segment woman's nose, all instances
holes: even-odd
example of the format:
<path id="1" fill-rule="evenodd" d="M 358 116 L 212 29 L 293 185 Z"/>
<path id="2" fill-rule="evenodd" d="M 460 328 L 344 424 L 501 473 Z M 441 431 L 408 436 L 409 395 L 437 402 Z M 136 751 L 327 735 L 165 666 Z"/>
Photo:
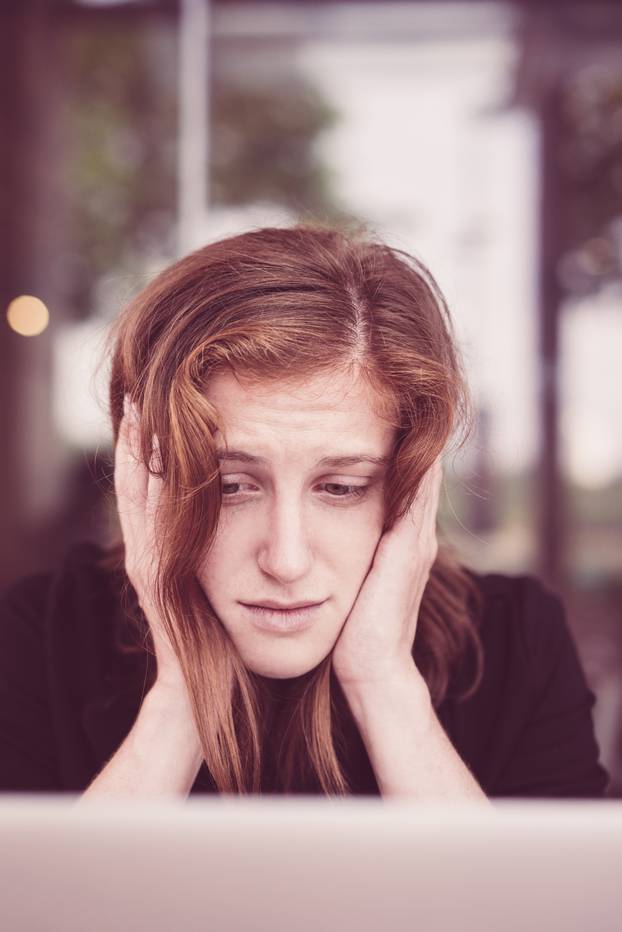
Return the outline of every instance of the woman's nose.
<path id="1" fill-rule="evenodd" d="M 310 568 L 312 556 L 303 510 L 299 503 L 285 502 L 274 506 L 265 529 L 265 536 L 261 546 L 258 561 L 260 568 L 265 572 L 284 582 L 293 581 L 307 574 Z"/>

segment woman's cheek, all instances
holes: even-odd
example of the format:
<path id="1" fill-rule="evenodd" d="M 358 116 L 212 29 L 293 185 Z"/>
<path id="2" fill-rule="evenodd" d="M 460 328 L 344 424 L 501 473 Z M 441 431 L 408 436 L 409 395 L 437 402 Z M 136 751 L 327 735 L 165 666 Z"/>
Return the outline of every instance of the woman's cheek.
<path id="1" fill-rule="evenodd" d="M 346 565 L 349 579 L 357 577 L 361 580 L 369 568 L 382 532 L 384 521 L 384 506 L 382 496 L 374 490 L 366 498 L 363 502 L 344 508 L 334 507 L 335 515 L 330 514 L 327 518 L 324 540 L 329 546 L 340 566 Z"/>

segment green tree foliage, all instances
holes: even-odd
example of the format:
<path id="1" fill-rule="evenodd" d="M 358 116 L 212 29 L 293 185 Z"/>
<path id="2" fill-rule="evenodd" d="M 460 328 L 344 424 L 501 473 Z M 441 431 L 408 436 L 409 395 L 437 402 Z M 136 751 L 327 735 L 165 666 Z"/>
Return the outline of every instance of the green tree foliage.
<path id="1" fill-rule="evenodd" d="M 560 101 L 560 132 L 557 163 L 561 174 L 561 191 L 565 222 L 562 226 L 560 277 L 567 291 L 584 293 L 594 291 L 605 283 L 622 277 L 620 244 L 622 240 L 622 65 L 597 63 L 579 70 L 562 85 Z"/>
<path id="2" fill-rule="evenodd" d="M 130 267 L 138 255 L 170 252 L 175 202 L 175 146 L 176 104 L 172 39 L 162 27 L 122 30 L 116 23 L 106 28 L 99 22 L 97 30 L 84 25 L 67 35 L 66 73 L 68 137 L 66 167 L 66 188 L 71 208 L 72 224 L 71 237 L 77 257 L 76 300 L 80 307 L 88 305 L 91 287 L 103 273 Z"/>
<path id="3" fill-rule="evenodd" d="M 288 82 L 259 87 L 248 81 L 217 76 L 213 86 L 211 116 L 213 141 L 211 190 L 214 203 L 237 204 L 266 200 L 298 212 L 311 211 L 332 215 L 336 213 L 329 171 L 314 151 L 313 143 L 321 133 L 332 126 L 336 119 L 336 113 L 330 109 L 317 91 L 295 74 Z"/>
<path id="4" fill-rule="evenodd" d="M 134 270 L 146 257 L 167 258 L 174 254 L 176 191 L 176 154 L 178 122 L 176 40 L 175 21 L 150 23 L 147 19 L 123 28 L 116 22 L 91 28 L 87 21 L 70 29 L 65 36 L 67 151 L 65 184 L 71 219 L 73 302 L 87 314 L 94 284 L 102 275 Z M 271 82 L 256 82 L 248 69 L 219 68 L 217 49 L 213 59 L 210 98 L 210 148 L 209 181 L 211 204 L 234 205 L 267 201 L 303 216 L 350 219 L 335 204 L 330 174 L 317 152 L 316 141 L 338 119 L 319 93 L 292 69 Z"/>
<path id="5" fill-rule="evenodd" d="M 515 4 L 519 14 L 517 35 L 519 54 L 515 92 L 516 102 L 535 111 L 543 135 L 549 140 L 543 174 L 549 208 L 554 214 L 547 250 L 555 267 L 560 291 L 567 296 L 591 294 L 609 282 L 621 279 L 622 229 L 622 6 L 618 3 Z"/>

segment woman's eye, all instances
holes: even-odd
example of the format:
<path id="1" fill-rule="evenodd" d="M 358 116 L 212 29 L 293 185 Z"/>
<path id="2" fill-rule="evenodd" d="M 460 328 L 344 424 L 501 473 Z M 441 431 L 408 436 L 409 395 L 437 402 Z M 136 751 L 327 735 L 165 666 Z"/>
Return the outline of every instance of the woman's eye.
<path id="1" fill-rule="evenodd" d="M 223 496 L 227 497 L 231 497 L 236 494 L 238 494 L 238 491 L 244 483 L 236 483 L 232 482 L 230 483 L 222 483 L 221 489 Z M 233 489 L 233 491 L 226 492 L 227 489 Z"/>
<path id="2" fill-rule="evenodd" d="M 329 492 L 330 495 L 341 498 L 357 497 L 361 496 L 367 491 L 367 486 L 349 485 L 334 483 L 323 483 L 324 487 L 328 489 L 336 489 L 341 491 L 335 492 Z"/>
<path id="3" fill-rule="evenodd" d="M 328 496 L 337 499 L 351 499 L 363 496 L 368 491 L 368 486 L 364 486 L 335 483 L 321 483 L 319 486 L 325 489 Z M 239 494 L 239 490 L 246 485 L 251 483 L 233 482 L 228 483 L 222 483 L 221 489 L 223 497 L 231 498 Z"/>

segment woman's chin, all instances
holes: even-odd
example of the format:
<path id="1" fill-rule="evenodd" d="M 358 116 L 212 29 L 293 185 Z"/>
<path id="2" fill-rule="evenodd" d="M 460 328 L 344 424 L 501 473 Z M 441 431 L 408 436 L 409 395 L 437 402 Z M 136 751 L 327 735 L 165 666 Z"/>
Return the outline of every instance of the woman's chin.
<path id="1" fill-rule="evenodd" d="M 259 658 L 242 655 L 246 668 L 260 680 L 271 681 L 279 681 L 283 686 L 289 683 L 293 685 L 305 678 L 324 660 L 328 652 L 321 652 L 319 656 L 310 652 L 305 656 Z"/>
<path id="2" fill-rule="evenodd" d="M 266 680 L 293 681 L 297 680 L 312 670 L 317 665 L 312 663 L 303 664 L 298 663 L 296 664 L 280 665 L 270 664 L 252 665 L 247 665 L 249 670 L 255 674 L 258 678 Z"/>

